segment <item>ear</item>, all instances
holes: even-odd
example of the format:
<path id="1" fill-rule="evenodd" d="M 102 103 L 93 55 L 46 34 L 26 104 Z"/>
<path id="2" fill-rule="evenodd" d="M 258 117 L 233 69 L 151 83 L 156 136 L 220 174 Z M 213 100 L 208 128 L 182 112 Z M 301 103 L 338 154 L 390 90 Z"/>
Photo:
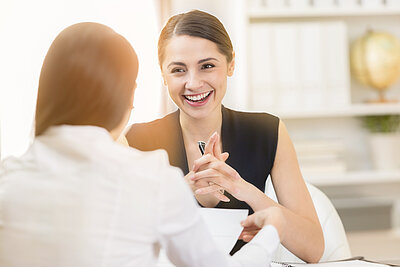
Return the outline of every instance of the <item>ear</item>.
<path id="1" fill-rule="evenodd" d="M 235 67 L 235 53 L 236 52 L 232 51 L 232 59 L 230 63 L 228 63 L 228 76 L 231 77 L 233 75 Z"/>

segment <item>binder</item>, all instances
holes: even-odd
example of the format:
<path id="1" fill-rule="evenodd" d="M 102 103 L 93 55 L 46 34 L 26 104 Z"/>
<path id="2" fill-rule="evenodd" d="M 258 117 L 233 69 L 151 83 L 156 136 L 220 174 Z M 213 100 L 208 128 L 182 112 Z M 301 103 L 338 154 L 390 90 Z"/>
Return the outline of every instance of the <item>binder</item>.
<path id="1" fill-rule="evenodd" d="M 358 257 L 355 257 L 347 259 L 336 261 L 323 262 L 314 264 L 300 263 L 294 263 L 278 262 L 274 261 L 271 263 L 271 267 L 304 267 L 308 266 L 317 267 L 379 267 L 396 266 L 400 266 L 391 264 L 377 262 L 368 260 L 361 256 Z"/>

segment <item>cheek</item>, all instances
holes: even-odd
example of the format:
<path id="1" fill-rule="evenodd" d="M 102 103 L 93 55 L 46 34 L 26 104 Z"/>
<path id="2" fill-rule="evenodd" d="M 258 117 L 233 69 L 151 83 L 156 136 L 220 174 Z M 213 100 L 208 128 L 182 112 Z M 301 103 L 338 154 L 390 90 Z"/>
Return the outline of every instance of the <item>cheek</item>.
<path id="1" fill-rule="evenodd" d="M 180 81 L 178 80 L 180 79 L 172 78 L 171 77 L 166 79 L 166 83 L 168 91 L 172 98 L 173 98 L 180 94 L 182 90 L 182 86 Z"/>
<path id="2" fill-rule="evenodd" d="M 213 85 L 213 87 L 215 87 L 219 89 L 220 90 L 224 90 L 226 89 L 227 79 L 227 75 L 226 71 L 220 70 L 222 71 L 215 72 L 209 80 Z"/>

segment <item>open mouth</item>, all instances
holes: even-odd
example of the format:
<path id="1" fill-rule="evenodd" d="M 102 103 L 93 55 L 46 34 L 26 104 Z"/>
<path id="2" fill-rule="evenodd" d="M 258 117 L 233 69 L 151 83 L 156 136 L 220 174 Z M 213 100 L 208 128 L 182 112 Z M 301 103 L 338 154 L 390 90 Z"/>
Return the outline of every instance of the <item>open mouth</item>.
<path id="1" fill-rule="evenodd" d="M 194 95 L 183 95 L 185 99 L 191 102 L 197 103 L 205 101 L 211 94 L 213 92 L 211 91 L 200 94 Z"/>

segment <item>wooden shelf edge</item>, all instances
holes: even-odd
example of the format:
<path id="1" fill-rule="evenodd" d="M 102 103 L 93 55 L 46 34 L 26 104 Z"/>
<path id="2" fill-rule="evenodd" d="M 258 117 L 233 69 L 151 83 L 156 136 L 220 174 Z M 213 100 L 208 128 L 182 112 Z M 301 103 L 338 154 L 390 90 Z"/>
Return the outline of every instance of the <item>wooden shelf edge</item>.
<path id="1" fill-rule="evenodd" d="M 333 108 L 300 109 L 284 110 L 277 108 L 269 107 L 271 108 L 260 109 L 250 108 L 250 111 L 257 112 L 268 112 L 276 115 L 284 119 L 301 119 L 333 117 L 345 117 L 362 116 L 375 115 L 396 114 L 400 114 L 400 103 L 396 104 L 354 104 L 346 106 L 340 106 Z"/>
<path id="2" fill-rule="evenodd" d="M 250 19 L 259 19 L 282 18 L 290 18 L 313 17 L 331 17 L 354 16 L 372 16 L 395 15 L 400 15 L 400 7 L 391 7 L 384 6 L 375 8 L 371 7 L 365 7 L 343 8 L 341 7 L 323 8 L 312 7 L 308 8 L 298 9 L 287 7 L 289 8 L 270 9 L 269 11 L 266 7 L 264 10 L 262 8 L 255 10 L 250 9 L 247 14 Z"/>
<path id="3" fill-rule="evenodd" d="M 365 184 L 388 183 L 400 183 L 400 170 L 379 171 L 373 170 L 368 171 L 353 171 L 345 173 L 331 174 L 303 174 L 306 181 L 314 185 L 319 186 L 351 185 Z"/>

